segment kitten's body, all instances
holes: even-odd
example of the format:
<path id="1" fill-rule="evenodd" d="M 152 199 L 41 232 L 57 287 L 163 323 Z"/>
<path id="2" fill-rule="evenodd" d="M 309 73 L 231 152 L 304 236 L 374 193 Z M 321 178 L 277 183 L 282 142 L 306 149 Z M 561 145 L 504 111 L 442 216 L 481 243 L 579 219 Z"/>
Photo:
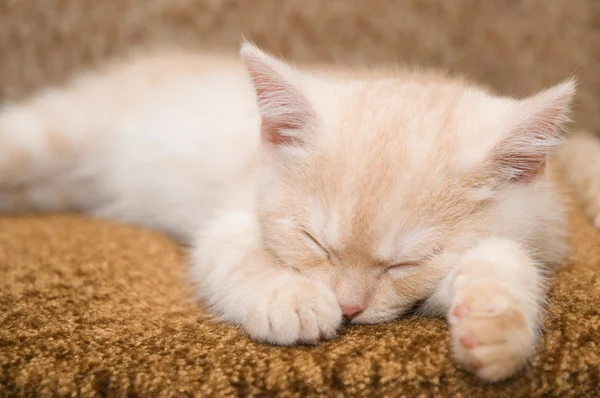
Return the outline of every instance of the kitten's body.
<path id="1" fill-rule="evenodd" d="M 570 82 L 523 101 L 494 97 L 479 88 L 430 72 L 380 72 L 376 77 L 360 72 L 361 80 L 350 80 L 348 72 L 329 71 L 329 81 L 301 73 L 247 45 L 242 52 L 243 64 L 225 58 L 174 53 L 134 61 L 79 79 L 63 90 L 46 91 L 21 104 L 8 105 L 0 111 L 0 210 L 77 210 L 164 230 L 193 245 L 193 272 L 199 295 L 222 319 L 242 326 L 254 338 L 284 344 L 313 341 L 334 336 L 344 315 L 355 323 L 376 323 L 398 317 L 418 301 L 427 300 L 423 310 L 432 314 L 447 314 L 452 326 L 454 355 L 461 363 L 489 381 L 507 377 L 524 365 L 534 346 L 543 291 L 542 274 L 544 267 L 562 262 L 566 253 L 566 224 L 563 206 L 544 165 L 546 156 L 560 144 L 558 133 L 574 89 Z"/>
<path id="2" fill-rule="evenodd" d="M 10 210 L 15 206 L 45 211 L 74 209 L 167 231 L 187 241 L 217 205 L 230 196 L 234 199 L 249 188 L 239 189 L 250 181 L 249 171 L 257 162 L 260 121 L 252 88 L 241 66 L 229 60 L 216 57 L 179 53 L 170 53 L 159 57 L 135 59 L 128 63 L 111 66 L 102 73 L 83 76 L 73 82 L 67 90 L 46 90 L 24 104 L 7 105 L 0 115 L 0 139 L 3 149 L 0 156 L 2 190 L 0 194 L 0 209 Z"/>

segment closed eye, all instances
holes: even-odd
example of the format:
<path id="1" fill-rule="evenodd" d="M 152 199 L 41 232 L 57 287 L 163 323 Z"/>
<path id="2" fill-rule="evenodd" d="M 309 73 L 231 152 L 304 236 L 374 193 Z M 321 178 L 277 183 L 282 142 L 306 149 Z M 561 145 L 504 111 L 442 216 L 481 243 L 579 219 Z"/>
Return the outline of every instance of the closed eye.
<path id="1" fill-rule="evenodd" d="M 422 265 L 422 261 L 404 261 L 406 262 L 402 262 L 394 264 L 390 266 L 388 266 L 388 269 L 394 269 L 403 268 L 416 267 Z"/>
<path id="2" fill-rule="evenodd" d="M 393 278 L 398 278 L 406 276 L 418 271 L 422 267 L 420 267 L 423 263 L 423 261 L 403 261 L 405 262 L 400 262 L 387 267 L 386 272 Z"/>
<path id="3" fill-rule="evenodd" d="M 305 230 L 301 230 L 304 236 L 308 242 L 325 256 L 328 258 L 332 258 L 330 251 L 326 249 L 324 245 L 319 242 L 315 237 Z"/>
<path id="4" fill-rule="evenodd" d="M 400 270 L 400 269 L 404 270 L 413 269 L 424 264 L 440 253 L 442 250 L 442 248 L 436 246 L 424 256 L 419 256 L 418 258 L 408 259 L 403 261 L 399 261 L 395 263 L 388 263 L 387 269 L 390 270 Z"/>

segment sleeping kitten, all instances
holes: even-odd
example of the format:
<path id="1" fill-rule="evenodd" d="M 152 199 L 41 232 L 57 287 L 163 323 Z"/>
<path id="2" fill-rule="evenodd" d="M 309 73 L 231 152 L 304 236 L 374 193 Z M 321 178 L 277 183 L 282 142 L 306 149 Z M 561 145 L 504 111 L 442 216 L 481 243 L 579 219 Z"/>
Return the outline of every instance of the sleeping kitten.
<path id="1" fill-rule="evenodd" d="M 500 98 L 474 85 L 431 72 L 392 72 L 352 79 L 348 72 L 301 72 L 247 44 L 242 45 L 240 63 L 217 57 L 170 53 L 114 65 L 100 73 L 80 77 L 62 89 L 48 89 L 21 103 L 5 105 L 0 114 L 0 209 L 11 212 L 32 210 L 51 211 L 76 210 L 163 230 L 192 245 L 192 270 L 199 296 L 220 319 L 240 326 L 254 339 L 277 344 L 315 343 L 335 336 L 344 318 L 352 323 L 375 323 L 393 320 L 423 300 L 422 314 L 446 316 L 450 324 L 453 355 L 459 363 L 488 382 L 507 378 L 522 368 L 535 349 L 544 294 L 543 273 L 548 266 L 562 262 L 567 252 L 565 210 L 547 170 L 547 155 L 557 150 L 576 85 L 571 80 L 525 99 Z"/>

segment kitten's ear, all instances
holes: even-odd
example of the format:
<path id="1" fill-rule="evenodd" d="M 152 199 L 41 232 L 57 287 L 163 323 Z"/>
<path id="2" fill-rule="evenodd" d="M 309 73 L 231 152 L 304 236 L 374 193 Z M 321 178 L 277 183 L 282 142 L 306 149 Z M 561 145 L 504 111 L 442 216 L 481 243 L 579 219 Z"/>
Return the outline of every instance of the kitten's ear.
<path id="1" fill-rule="evenodd" d="M 316 121 L 316 116 L 313 108 L 299 88 L 301 76 L 288 65 L 261 51 L 255 46 L 246 42 L 241 48 L 240 55 L 246 67 L 256 92 L 257 101 L 262 122 L 262 135 L 263 141 L 277 146 L 282 145 L 292 145 L 296 146 L 304 144 L 306 130 L 311 129 Z"/>
<path id="2" fill-rule="evenodd" d="M 531 97 L 516 102 L 509 117 L 509 133 L 493 149 L 491 153 L 491 163 L 495 175 L 505 181 L 525 182 L 530 181 L 544 170 L 547 155 L 556 151 L 563 140 L 563 129 L 569 121 L 570 106 L 575 92 L 576 82 L 572 80 L 543 91 Z"/>

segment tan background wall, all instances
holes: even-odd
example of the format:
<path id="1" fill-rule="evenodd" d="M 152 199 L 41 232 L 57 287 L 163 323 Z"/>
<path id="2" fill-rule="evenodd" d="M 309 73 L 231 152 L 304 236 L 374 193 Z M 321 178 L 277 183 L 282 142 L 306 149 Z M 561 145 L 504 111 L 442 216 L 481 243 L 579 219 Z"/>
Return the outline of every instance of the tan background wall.
<path id="1" fill-rule="evenodd" d="M 70 73 L 107 57 L 126 52 L 131 47 L 157 43 L 235 49 L 243 34 L 271 51 L 302 62 L 319 61 L 365 64 L 393 63 L 414 63 L 448 68 L 490 85 L 506 94 L 526 94 L 576 74 L 581 82 L 576 116 L 580 125 L 593 129 L 600 129 L 600 2 L 593 0 L 442 0 L 393 1 L 379 0 L 12 0 L 1 0 L 0 5 L 0 84 L 7 98 L 16 98 L 45 82 L 58 82 Z"/>

